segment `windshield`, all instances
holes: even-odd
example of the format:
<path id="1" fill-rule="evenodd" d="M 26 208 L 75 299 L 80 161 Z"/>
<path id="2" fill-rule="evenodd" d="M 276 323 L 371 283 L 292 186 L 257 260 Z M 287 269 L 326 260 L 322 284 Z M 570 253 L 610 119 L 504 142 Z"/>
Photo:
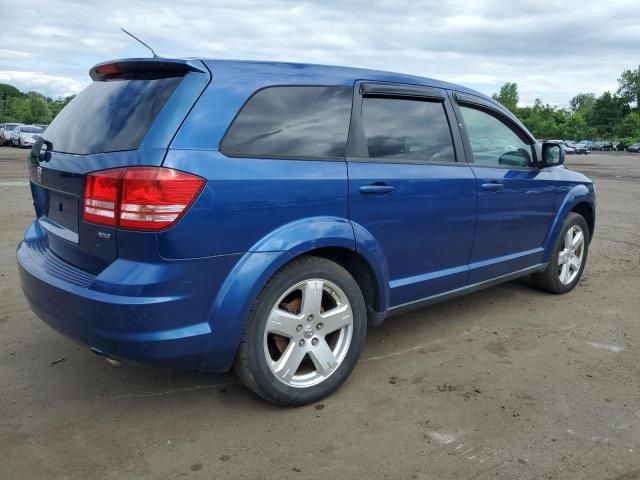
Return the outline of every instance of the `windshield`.
<path id="1" fill-rule="evenodd" d="M 21 128 L 21 132 L 24 133 L 42 133 L 43 131 L 43 129 L 39 127 L 31 126 L 24 126 L 22 127 Z"/>
<path id="2" fill-rule="evenodd" d="M 183 77 L 170 77 L 157 79 L 96 81 L 91 84 L 66 106 L 48 127 L 43 137 L 52 144 L 52 151 L 77 154 L 87 154 L 131 150 L 137 148 L 160 110 Z"/>

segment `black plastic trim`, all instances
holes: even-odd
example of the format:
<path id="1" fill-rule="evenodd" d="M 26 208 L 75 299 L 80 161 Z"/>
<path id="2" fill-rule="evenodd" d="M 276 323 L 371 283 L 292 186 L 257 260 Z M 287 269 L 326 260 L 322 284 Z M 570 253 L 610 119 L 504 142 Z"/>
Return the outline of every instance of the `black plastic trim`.
<path id="1" fill-rule="evenodd" d="M 484 281 L 439 294 L 409 302 L 389 308 L 387 311 L 387 318 L 443 301 L 471 293 L 503 283 L 534 273 L 542 271 L 547 267 L 548 263 L 541 263 L 536 265 Z"/>
<path id="2" fill-rule="evenodd" d="M 364 82 L 360 84 L 360 93 L 364 96 L 383 96 L 398 97 L 425 98 L 443 100 L 447 97 L 444 91 L 433 87 L 423 87 L 414 85 L 404 84 L 377 83 L 369 82 Z"/>

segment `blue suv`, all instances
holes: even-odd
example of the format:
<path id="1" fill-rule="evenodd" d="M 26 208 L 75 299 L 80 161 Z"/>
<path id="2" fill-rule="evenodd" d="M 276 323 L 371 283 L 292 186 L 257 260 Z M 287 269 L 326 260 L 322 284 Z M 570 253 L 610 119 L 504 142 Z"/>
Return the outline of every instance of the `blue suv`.
<path id="1" fill-rule="evenodd" d="M 565 294 L 577 284 L 584 269 L 595 220 L 595 195 L 591 180 L 563 166 L 564 151 L 555 143 L 540 144 L 512 114 L 490 98 L 466 88 L 426 78 L 360 69 L 284 63 L 204 60 L 130 59 L 99 64 L 90 70 L 93 82 L 58 115 L 29 153 L 30 182 L 36 215 L 17 251 L 22 287 L 33 311 L 50 326 L 111 360 L 221 372 L 233 368 L 245 385 L 269 401 L 284 405 L 304 405 L 328 395 L 347 379 L 361 354 L 367 328 L 399 313 L 527 275 L 544 290 Z"/>

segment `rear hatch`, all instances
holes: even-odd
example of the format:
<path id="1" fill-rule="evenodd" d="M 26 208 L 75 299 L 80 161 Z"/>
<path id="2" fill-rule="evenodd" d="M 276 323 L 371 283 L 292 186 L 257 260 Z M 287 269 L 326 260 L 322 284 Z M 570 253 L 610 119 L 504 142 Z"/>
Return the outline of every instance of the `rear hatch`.
<path id="1" fill-rule="evenodd" d="M 38 223 L 44 232 L 50 250 L 66 261 L 89 272 L 98 273 L 118 257 L 118 228 L 84 221 L 82 213 L 85 182 L 88 173 L 116 168 L 142 166 L 160 167 L 175 133 L 191 108 L 210 80 L 210 74 L 202 62 L 189 60 L 135 59 L 110 62 L 98 65 L 90 71 L 93 82 L 74 99 L 54 120 L 34 146 L 29 157 L 29 169 L 32 194 Z"/>

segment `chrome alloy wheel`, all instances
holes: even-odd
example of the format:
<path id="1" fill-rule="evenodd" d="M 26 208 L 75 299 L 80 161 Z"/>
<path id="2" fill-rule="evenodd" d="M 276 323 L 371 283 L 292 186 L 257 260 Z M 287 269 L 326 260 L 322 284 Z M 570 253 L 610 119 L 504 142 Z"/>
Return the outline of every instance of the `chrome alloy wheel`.
<path id="1" fill-rule="evenodd" d="M 351 343 L 353 332 L 353 313 L 347 296 L 338 286 L 327 280 L 314 278 L 303 281 L 291 287 L 281 296 L 272 309 L 267 322 L 264 335 L 264 353 L 270 369 L 279 380 L 290 387 L 303 388 L 314 386 L 322 382 L 338 369 L 345 358 Z"/>
<path id="2" fill-rule="evenodd" d="M 565 285 L 572 283 L 580 271 L 584 255 L 584 234 L 581 227 L 577 225 L 572 225 L 564 236 L 563 244 L 558 257 L 558 273 L 560 282 Z"/>

